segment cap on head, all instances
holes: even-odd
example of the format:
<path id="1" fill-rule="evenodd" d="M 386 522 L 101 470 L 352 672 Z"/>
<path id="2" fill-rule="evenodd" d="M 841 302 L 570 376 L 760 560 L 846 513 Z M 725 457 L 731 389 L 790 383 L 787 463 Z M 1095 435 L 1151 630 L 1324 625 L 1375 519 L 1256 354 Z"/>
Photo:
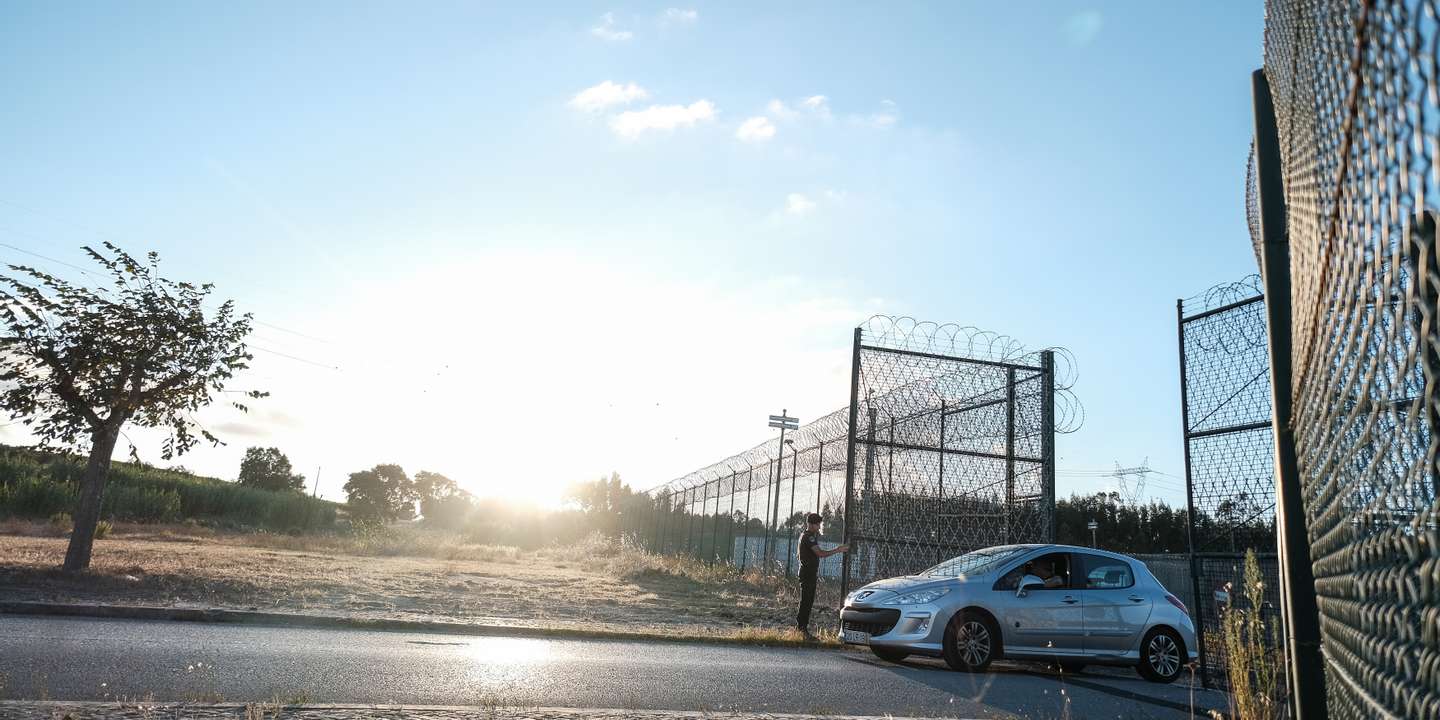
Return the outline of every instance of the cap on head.
<path id="1" fill-rule="evenodd" d="M 823 518 L 820 514 L 812 512 L 808 514 L 806 519 L 808 524 L 817 524 L 822 522 Z"/>

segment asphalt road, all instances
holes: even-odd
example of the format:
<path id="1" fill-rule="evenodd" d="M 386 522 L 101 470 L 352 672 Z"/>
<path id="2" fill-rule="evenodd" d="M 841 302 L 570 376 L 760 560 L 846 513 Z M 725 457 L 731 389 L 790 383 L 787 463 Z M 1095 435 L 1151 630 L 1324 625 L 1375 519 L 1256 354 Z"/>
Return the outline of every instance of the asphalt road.
<path id="1" fill-rule="evenodd" d="M 961 717 L 1188 718 L 1191 689 L 1184 681 L 1166 686 L 1145 682 L 1129 669 L 1107 669 L 1064 678 L 1035 666 L 1003 665 L 981 675 L 952 672 L 937 661 L 921 660 L 897 665 L 880 661 L 867 652 L 658 643 L 461 636 L 0 615 L 0 695 L 8 699 L 100 700 L 149 698 L 158 701 L 198 700 L 244 702 L 300 698 L 312 703 L 495 705 Z M 1197 715 L 1225 703 L 1222 695 L 1196 689 Z"/>

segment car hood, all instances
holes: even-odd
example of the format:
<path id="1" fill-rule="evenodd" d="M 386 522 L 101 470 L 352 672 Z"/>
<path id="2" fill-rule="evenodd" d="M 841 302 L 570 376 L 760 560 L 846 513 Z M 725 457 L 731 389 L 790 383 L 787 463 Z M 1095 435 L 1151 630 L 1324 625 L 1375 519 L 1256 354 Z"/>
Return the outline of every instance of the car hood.
<path id="1" fill-rule="evenodd" d="M 871 604 L 884 601 L 896 595 L 941 586 L 954 585 L 963 581 L 958 578 L 919 576 L 902 576 L 873 582 L 858 589 L 851 594 L 850 601 L 862 604 Z"/>

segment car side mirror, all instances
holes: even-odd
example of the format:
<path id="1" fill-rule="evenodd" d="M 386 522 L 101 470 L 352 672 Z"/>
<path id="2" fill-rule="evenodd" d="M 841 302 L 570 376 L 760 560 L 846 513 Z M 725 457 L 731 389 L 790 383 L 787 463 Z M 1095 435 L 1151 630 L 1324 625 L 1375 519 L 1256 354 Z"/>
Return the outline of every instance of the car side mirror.
<path id="1" fill-rule="evenodd" d="M 1016 597 L 1026 597 L 1027 591 L 1033 588 L 1043 588 L 1046 582 L 1040 577 L 1033 575 L 1023 575 L 1016 593 Z"/>

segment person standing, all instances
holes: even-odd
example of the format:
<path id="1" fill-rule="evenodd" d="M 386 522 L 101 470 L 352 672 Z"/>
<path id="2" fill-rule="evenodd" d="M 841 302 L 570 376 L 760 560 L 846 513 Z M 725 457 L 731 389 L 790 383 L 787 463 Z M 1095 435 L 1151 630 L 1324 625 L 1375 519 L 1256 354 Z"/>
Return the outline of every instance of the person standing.
<path id="1" fill-rule="evenodd" d="M 807 517 L 807 526 L 799 539 L 798 550 L 800 570 L 801 594 L 797 617 L 798 628 L 807 640 L 815 639 L 808 627 L 817 584 L 820 559 L 848 551 L 848 545 L 843 544 L 829 550 L 822 549 L 819 544 L 823 518 L 820 514 L 811 512 Z"/>

